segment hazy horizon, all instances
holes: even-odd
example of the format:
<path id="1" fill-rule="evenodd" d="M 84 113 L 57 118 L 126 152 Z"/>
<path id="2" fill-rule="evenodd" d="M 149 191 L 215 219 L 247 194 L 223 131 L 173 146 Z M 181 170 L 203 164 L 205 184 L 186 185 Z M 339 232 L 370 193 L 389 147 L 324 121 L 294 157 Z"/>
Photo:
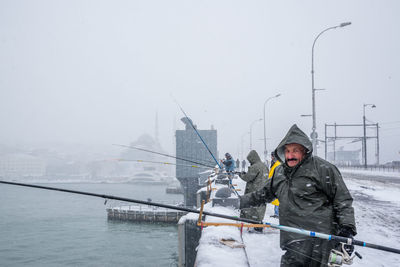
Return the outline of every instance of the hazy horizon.
<path id="1" fill-rule="evenodd" d="M 0 6 L 0 122 L 2 126 L 0 144 L 29 146 L 59 143 L 110 146 L 110 150 L 115 150 L 112 144 L 128 144 L 144 133 L 155 136 L 155 118 L 158 113 L 159 138 L 163 149 L 174 154 L 174 130 L 185 128 L 180 121 L 183 115 L 174 99 L 179 103 L 199 129 L 210 129 L 212 125 L 218 132 L 218 146 L 219 154 L 229 151 L 235 158 L 242 153 L 246 156 L 249 150 L 249 132 L 251 124 L 253 148 L 263 155 L 263 121 L 252 123 L 263 116 L 264 101 L 279 93 L 283 95 L 267 102 L 266 123 L 267 147 L 269 152 L 278 144 L 292 124 L 296 123 L 305 133 L 310 134 L 312 125 L 311 117 L 301 117 L 300 114 L 311 114 L 311 47 L 316 36 L 324 29 L 349 21 L 352 25 L 327 31 L 317 41 L 314 52 L 315 88 L 327 90 L 316 92 L 316 108 L 317 130 L 320 139 L 324 139 L 324 124 L 362 124 L 363 104 L 375 104 L 377 108 L 365 107 L 368 121 L 380 124 L 380 163 L 400 159 L 400 109 L 398 103 L 400 96 L 400 18 L 397 13 L 400 3 L 394 0 L 376 1 L 368 0 L 324 2 L 314 0 L 302 1 L 159 1 L 26 1 L 1 0 Z M 361 149 L 361 142 L 350 144 L 350 140 L 339 142 L 335 148 Z M 375 142 L 368 141 L 368 163 L 375 163 Z M 317 154 L 323 157 L 324 149 L 322 142 Z M 360 135 L 359 128 L 348 135 Z"/>

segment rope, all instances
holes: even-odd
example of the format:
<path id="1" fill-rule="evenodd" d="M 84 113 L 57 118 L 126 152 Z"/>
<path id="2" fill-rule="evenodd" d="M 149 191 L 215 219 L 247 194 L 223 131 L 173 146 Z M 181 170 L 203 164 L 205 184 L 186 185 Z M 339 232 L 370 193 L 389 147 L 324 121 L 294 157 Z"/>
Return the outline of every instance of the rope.
<path id="1" fill-rule="evenodd" d="M 242 232 L 243 226 L 243 222 L 242 224 L 241 233 L 240 235 L 242 243 L 243 245 L 244 243 L 244 245 L 243 249 L 245 254 L 247 265 L 248 267 L 252 267 L 250 265 L 250 263 L 246 249 L 246 246 L 243 239 Z"/>

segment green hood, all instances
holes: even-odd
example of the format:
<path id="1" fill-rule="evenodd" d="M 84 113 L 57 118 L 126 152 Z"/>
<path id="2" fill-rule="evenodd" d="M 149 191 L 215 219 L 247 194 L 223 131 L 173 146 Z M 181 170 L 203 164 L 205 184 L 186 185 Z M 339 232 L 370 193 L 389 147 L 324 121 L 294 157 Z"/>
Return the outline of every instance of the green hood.
<path id="1" fill-rule="evenodd" d="M 247 159 L 250 163 L 252 165 L 256 163 L 256 162 L 260 162 L 261 160 L 258 154 L 255 150 L 251 150 L 248 155 L 247 158 Z"/>
<path id="2" fill-rule="evenodd" d="M 312 144 L 307 135 L 295 124 L 289 129 L 289 130 L 285 137 L 282 140 L 278 146 L 275 151 L 275 154 L 280 162 L 285 162 L 285 145 L 294 143 L 299 144 L 305 147 L 307 151 L 308 156 L 309 155 L 313 152 Z"/>

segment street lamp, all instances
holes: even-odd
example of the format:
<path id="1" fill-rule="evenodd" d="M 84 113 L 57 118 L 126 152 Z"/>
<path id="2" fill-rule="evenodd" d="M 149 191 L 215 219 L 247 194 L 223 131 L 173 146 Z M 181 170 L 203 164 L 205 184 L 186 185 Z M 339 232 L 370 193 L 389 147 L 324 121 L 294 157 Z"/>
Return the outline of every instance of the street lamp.
<path id="1" fill-rule="evenodd" d="M 250 135 L 250 150 L 252 150 L 252 128 L 255 123 L 262 120 L 261 118 L 259 119 L 258 119 L 254 121 L 250 124 L 250 133 L 249 131 Z"/>
<path id="2" fill-rule="evenodd" d="M 266 124 L 265 117 L 266 105 L 268 101 L 274 98 L 276 98 L 282 95 L 280 93 L 272 97 L 269 97 L 264 103 L 263 115 L 264 117 L 263 116 L 264 126 L 264 156 L 265 160 L 267 160 L 267 156 L 266 139 Z"/>
<path id="3" fill-rule="evenodd" d="M 367 166 L 367 145 L 366 138 L 367 140 L 366 133 L 366 122 L 365 109 L 367 106 L 371 106 L 371 108 L 375 108 L 377 106 L 373 104 L 363 104 L 363 134 L 364 132 L 363 141 L 363 149 L 364 167 L 366 170 Z"/>
<path id="4" fill-rule="evenodd" d="M 242 139 L 246 136 L 245 135 L 249 134 L 249 132 L 244 133 L 241 137 L 241 158 L 243 159 L 244 158 L 243 151 L 243 146 L 244 140 Z"/>
<path id="5" fill-rule="evenodd" d="M 316 147 L 318 135 L 316 131 L 316 120 L 315 99 L 315 91 L 318 90 L 322 90 L 320 89 L 315 89 L 314 86 L 314 50 L 315 44 L 318 38 L 325 32 L 329 30 L 334 29 L 341 27 L 345 27 L 346 26 L 351 25 L 351 22 L 345 22 L 335 26 L 327 28 L 318 34 L 314 40 L 312 47 L 312 62 L 311 66 L 312 82 L 312 117 L 313 121 L 311 137 L 312 141 L 313 148 L 313 152 L 316 156 L 317 155 L 317 151 Z"/>

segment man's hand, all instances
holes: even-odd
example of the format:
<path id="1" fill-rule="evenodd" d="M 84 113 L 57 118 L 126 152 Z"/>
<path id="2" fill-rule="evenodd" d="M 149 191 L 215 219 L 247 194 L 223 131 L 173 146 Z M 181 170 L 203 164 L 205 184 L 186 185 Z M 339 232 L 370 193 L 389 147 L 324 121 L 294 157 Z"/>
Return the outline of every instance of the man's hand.
<path id="1" fill-rule="evenodd" d="M 245 200 L 244 202 L 241 195 L 238 195 L 239 205 L 239 209 L 247 208 L 245 206 Z"/>
<path id="2" fill-rule="evenodd" d="M 339 236 L 341 236 L 353 239 L 354 232 L 350 227 L 344 226 L 340 229 L 339 234 Z M 354 250 L 354 245 L 352 245 L 344 244 L 344 248 L 349 255 L 350 257 L 353 252 Z"/>
<path id="3" fill-rule="evenodd" d="M 346 250 L 346 251 L 350 257 L 354 251 L 354 245 L 349 245 L 345 244 L 344 246 L 344 250 Z"/>

